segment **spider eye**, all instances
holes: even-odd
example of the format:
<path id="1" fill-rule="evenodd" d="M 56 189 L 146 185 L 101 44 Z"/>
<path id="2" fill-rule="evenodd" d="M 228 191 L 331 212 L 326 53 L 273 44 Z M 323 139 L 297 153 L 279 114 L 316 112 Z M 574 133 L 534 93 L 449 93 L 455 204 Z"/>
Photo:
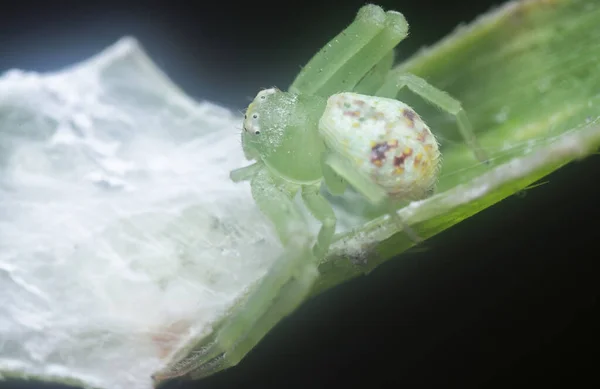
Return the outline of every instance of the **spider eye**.
<path id="1" fill-rule="evenodd" d="M 259 118 L 258 117 L 257 113 L 256 115 L 255 113 L 252 117 L 255 119 Z"/>
<path id="2" fill-rule="evenodd" d="M 259 130 L 255 130 L 254 134 L 256 135 L 260 134 L 260 131 Z"/>
<path id="3" fill-rule="evenodd" d="M 244 115 L 244 119 L 247 119 L 247 115 Z"/>

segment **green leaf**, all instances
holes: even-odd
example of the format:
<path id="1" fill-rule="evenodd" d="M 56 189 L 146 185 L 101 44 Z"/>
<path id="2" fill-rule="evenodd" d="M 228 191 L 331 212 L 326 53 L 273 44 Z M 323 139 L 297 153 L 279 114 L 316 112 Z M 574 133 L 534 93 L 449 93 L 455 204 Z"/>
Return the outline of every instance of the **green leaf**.
<path id="1" fill-rule="evenodd" d="M 398 212 L 422 238 L 428 238 L 517 192 L 568 163 L 593 153 L 600 144 L 600 8 L 594 0 L 530 0 L 510 3 L 480 18 L 467 27 L 462 27 L 434 46 L 423 50 L 397 66 L 403 70 L 418 75 L 462 101 L 464 107 L 473 123 L 479 140 L 493 160 L 489 165 L 478 163 L 461 140 L 452 119 L 404 90 L 398 98 L 413 106 L 428 123 L 442 143 L 443 166 L 436 194 L 426 200 L 410 204 Z M 329 256 L 320 265 L 321 278 L 314 289 L 316 293 L 373 269 L 383 262 L 399 255 L 413 246 L 413 242 L 380 210 L 371 208 L 360 199 L 341 199 L 339 205 L 363 220 L 365 224 L 354 231 L 338 236 Z"/>

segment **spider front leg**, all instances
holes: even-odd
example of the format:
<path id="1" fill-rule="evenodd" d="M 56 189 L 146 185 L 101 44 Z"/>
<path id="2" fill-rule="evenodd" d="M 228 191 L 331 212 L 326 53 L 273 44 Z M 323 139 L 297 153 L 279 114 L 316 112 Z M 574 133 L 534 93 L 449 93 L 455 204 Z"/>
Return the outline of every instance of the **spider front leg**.
<path id="1" fill-rule="evenodd" d="M 401 88 L 407 87 L 416 94 L 445 111 L 453 115 L 456 119 L 459 130 L 465 142 L 470 148 L 477 159 L 481 162 L 488 163 L 489 159 L 485 152 L 479 144 L 475 135 L 471 124 L 460 102 L 443 91 L 436 88 L 423 79 L 414 75 L 397 71 L 391 71 L 384 85 L 376 92 L 376 96 L 392 98 L 396 97 Z"/>
<path id="2" fill-rule="evenodd" d="M 235 170 L 230 172 L 230 179 L 235 183 L 252 179 L 264 166 L 262 163 L 256 162 L 252 164 Z"/>
<path id="3" fill-rule="evenodd" d="M 323 96 L 327 97 L 335 93 L 353 90 L 356 86 L 371 69 L 383 60 L 395 46 L 408 35 L 408 25 L 403 15 L 395 11 L 384 12 L 382 8 L 374 5 L 366 5 L 360 9 L 354 22 L 326 45 L 309 61 L 289 88 L 289 92 Z"/>
<path id="4" fill-rule="evenodd" d="M 305 219 L 293 200 L 294 195 L 299 189 L 297 185 L 290 185 L 274 176 L 265 168 L 254 172 L 251 181 L 252 194 L 260 209 L 274 225 L 276 233 L 283 244 L 283 252 L 275 261 L 266 274 L 254 287 L 240 305 L 236 306 L 217 330 L 194 349 L 190 358 L 179 362 L 174 369 L 160 372 L 155 375 L 155 380 L 160 382 L 169 378 L 185 376 L 192 378 L 201 378 L 235 365 L 280 321 L 294 310 L 304 301 L 318 276 L 317 263 L 311 251 L 312 238 Z M 237 173 L 249 173 L 252 169 Z"/>

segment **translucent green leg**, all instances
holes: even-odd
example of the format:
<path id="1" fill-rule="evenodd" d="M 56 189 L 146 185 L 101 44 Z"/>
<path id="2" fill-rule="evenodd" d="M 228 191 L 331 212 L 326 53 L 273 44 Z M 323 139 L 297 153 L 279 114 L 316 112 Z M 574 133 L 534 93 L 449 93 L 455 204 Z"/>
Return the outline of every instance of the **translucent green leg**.
<path id="1" fill-rule="evenodd" d="M 289 91 L 293 93 L 302 93 L 327 97 L 338 92 L 353 90 L 362 78 L 392 50 L 403 39 L 407 36 L 408 25 L 402 14 L 394 11 L 384 12 L 380 7 L 372 5 L 365 5 L 359 12 L 354 22 L 340 34 L 332 40 L 311 59 L 290 87 Z"/>
<path id="2" fill-rule="evenodd" d="M 208 376 L 218 371 L 237 365 L 259 342 L 270 330 L 286 316 L 293 312 L 307 297 L 318 275 L 318 271 L 310 252 L 309 245 L 290 245 L 271 268 L 266 276 L 261 280 L 242 305 L 238 306 L 218 332 L 213 341 L 198 351 L 196 358 L 200 357 L 201 364 L 188 373 L 189 377 L 194 379 Z"/>
<path id="3" fill-rule="evenodd" d="M 373 204 L 381 204 L 387 200 L 388 196 L 385 190 L 374 184 L 367 178 L 358 173 L 352 165 L 342 157 L 333 153 L 327 155 L 325 162 L 339 175 L 343 178 L 353 187 Z"/>
<path id="4" fill-rule="evenodd" d="M 173 370 L 160 372 L 154 376 L 155 382 L 159 383 L 168 379 L 183 376 L 193 379 L 205 377 L 238 364 L 278 322 L 297 308 L 307 296 L 319 274 L 312 258 L 308 242 L 304 245 L 290 245 L 250 293 L 246 300 L 239 305 L 229 314 L 228 318 L 219 328 L 214 335 L 206 339 L 191 352 L 189 358 L 180 362 Z"/>
<path id="5" fill-rule="evenodd" d="M 328 190 L 332 195 L 337 196 L 342 195 L 346 191 L 347 187 L 347 181 L 343 179 L 340 175 L 335 172 L 330 165 L 326 163 L 326 159 L 323 157 L 322 164 L 322 168 L 325 184 Z"/>
<path id="6" fill-rule="evenodd" d="M 361 51 L 351 58 L 330 77 L 319 90 L 318 93 L 323 96 L 327 96 L 344 91 L 352 91 L 368 72 L 376 65 L 406 37 L 408 33 L 408 25 L 403 15 L 394 11 L 388 11 L 386 14 L 386 20 L 384 29 L 369 42 Z"/>
<path id="7" fill-rule="evenodd" d="M 384 83 L 389 73 L 394 61 L 394 51 L 392 50 L 377 64 L 366 74 L 356 86 L 353 91 L 360 94 L 371 95 L 375 95 L 377 91 Z"/>
<path id="8" fill-rule="evenodd" d="M 283 243 L 284 251 L 276 260 L 267 273 L 254 287 L 243 302 L 234 308 L 225 321 L 220 324 L 212 336 L 204 340 L 193 351 L 189 359 L 181 361 L 172 370 L 160 372 L 154 377 L 157 382 L 178 376 L 203 377 L 235 365 L 282 319 L 297 308 L 305 299 L 318 275 L 316 260 L 312 254 L 311 246 L 312 240 L 305 219 L 293 200 L 293 194 L 297 192 L 299 186 L 292 188 L 272 176 L 264 168 L 254 175 L 251 182 L 252 194 L 261 211 L 273 222 L 276 231 Z"/>
<path id="9" fill-rule="evenodd" d="M 330 246 L 335 233 L 336 221 L 336 217 L 330 204 L 326 199 L 322 197 L 319 191 L 320 187 L 316 185 L 308 185 L 302 187 L 302 197 L 305 204 L 313 216 L 323 224 L 319 232 L 317 240 L 314 247 L 313 253 L 318 260 L 324 258 Z"/>
<path id="10" fill-rule="evenodd" d="M 296 78 L 288 90 L 293 93 L 303 93 L 312 95 L 317 94 L 322 85 L 335 73 L 339 70 L 341 66 L 357 53 L 374 37 L 383 29 L 385 22 L 385 13 L 380 7 L 373 5 L 365 5 L 359 10 L 355 19 L 348 27 L 330 41 L 309 61 Z"/>
<path id="11" fill-rule="evenodd" d="M 387 194 L 384 190 L 356 171 L 352 165 L 341 156 L 331 153 L 326 158 L 326 163 L 338 174 L 348 181 L 355 189 L 369 200 L 373 204 L 386 204 L 390 215 L 401 229 L 416 243 L 423 241 L 414 231 L 397 213 Z"/>
<path id="12" fill-rule="evenodd" d="M 472 126 L 460 102 L 449 95 L 445 92 L 438 89 L 428 83 L 423 79 L 414 75 L 395 71 L 391 71 L 385 83 L 376 93 L 377 96 L 392 98 L 396 98 L 399 90 L 406 86 L 413 92 L 428 101 L 451 114 L 455 116 L 461 134 L 465 142 L 471 149 L 479 161 L 484 162 L 488 162 L 489 158 L 479 144 L 473 131 Z"/>
<path id="13" fill-rule="evenodd" d="M 234 182 L 239 182 L 249 180 L 259 171 L 265 166 L 261 163 L 257 162 L 242 168 L 236 169 L 230 172 L 230 179 Z"/>

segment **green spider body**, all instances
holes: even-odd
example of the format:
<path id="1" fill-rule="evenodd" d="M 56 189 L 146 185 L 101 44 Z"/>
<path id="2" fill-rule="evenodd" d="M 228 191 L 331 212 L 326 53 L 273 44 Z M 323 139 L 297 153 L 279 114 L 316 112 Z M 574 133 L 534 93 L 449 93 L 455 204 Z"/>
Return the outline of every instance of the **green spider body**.
<path id="1" fill-rule="evenodd" d="M 355 170 L 381 188 L 392 198 L 403 200 L 415 200 L 425 197 L 433 191 L 441 160 L 437 142 L 431 131 L 412 108 L 397 100 L 346 92 L 333 95 L 326 101 L 320 97 L 289 93 L 272 88 L 260 92 L 248 108 L 244 120 L 242 140 L 244 147 L 257 159 L 263 162 L 272 173 L 291 183 L 302 185 L 319 185 L 324 178 L 323 163 L 328 153 L 336 153 L 346 160 Z"/>
<path id="2" fill-rule="evenodd" d="M 247 109 L 243 124 L 242 143 L 245 156 L 255 163 L 231 172 L 231 179 L 236 182 L 249 180 L 253 197 L 260 209 L 272 223 L 283 245 L 284 251 L 254 290 L 217 331 L 200 345 L 194 359 L 177 364 L 183 368 L 163 371 L 156 375 L 157 380 L 184 375 L 202 377 L 237 364 L 279 320 L 291 312 L 305 299 L 318 276 L 318 263 L 326 255 L 335 233 L 336 219 L 331 205 L 321 194 L 322 183 L 334 195 L 340 195 L 350 186 L 374 204 L 388 203 L 392 205 L 391 199 L 413 200 L 428 196 L 434 187 L 440 165 L 440 155 L 435 137 L 413 109 L 395 99 L 399 90 L 405 87 L 454 116 L 464 139 L 481 162 L 487 159 L 476 140 L 465 112 L 458 101 L 418 77 L 392 69 L 394 47 L 407 36 L 408 26 L 402 14 L 392 11 L 384 12 L 379 6 L 367 5 L 361 8 L 353 22 L 319 51 L 302 70 L 286 92 L 273 88 L 260 91 Z M 322 225 L 313 248 L 307 246 L 305 220 L 294 199 L 298 192 L 309 211 Z M 390 213 L 408 234 L 411 230 L 390 206 Z"/>

